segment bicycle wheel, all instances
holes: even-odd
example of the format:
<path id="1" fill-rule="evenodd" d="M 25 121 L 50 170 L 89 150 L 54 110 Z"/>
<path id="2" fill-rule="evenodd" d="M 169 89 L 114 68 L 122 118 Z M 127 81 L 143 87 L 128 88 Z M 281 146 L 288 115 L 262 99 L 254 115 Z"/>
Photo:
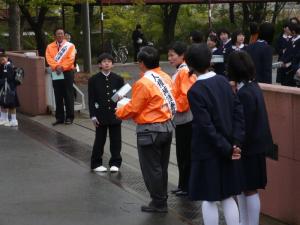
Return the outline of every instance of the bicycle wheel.
<path id="1" fill-rule="evenodd" d="M 120 61 L 124 64 L 127 62 L 128 58 L 127 54 L 126 53 L 123 49 L 120 49 L 119 54 Z"/>

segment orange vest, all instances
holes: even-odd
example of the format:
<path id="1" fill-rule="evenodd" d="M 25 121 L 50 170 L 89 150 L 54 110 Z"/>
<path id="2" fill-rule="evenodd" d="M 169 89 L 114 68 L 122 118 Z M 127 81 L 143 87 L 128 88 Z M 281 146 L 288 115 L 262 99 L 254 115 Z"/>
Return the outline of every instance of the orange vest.
<path id="1" fill-rule="evenodd" d="M 179 112 L 185 112 L 189 110 L 189 103 L 187 97 L 187 93 L 191 86 L 195 83 L 197 79 L 196 75 L 192 74 L 194 75 L 189 76 L 189 70 L 187 66 L 182 66 L 185 64 L 181 64 L 182 67 L 182 68 L 179 67 L 177 74 L 173 75 L 176 76 L 176 77 L 174 81 L 174 96 L 176 100 L 177 110 Z"/>
<path id="2" fill-rule="evenodd" d="M 59 53 L 59 48 L 56 41 L 51 43 L 47 46 L 46 53 L 46 58 L 47 62 L 53 71 L 54 70 L 55 70 L 57 66 L 62 66 L 64 72 L 65 71 L 74 70 L 74 64 L 76 52 L 75 45 L 69 42 L 67 43 L 71 45 L 70 46 L 67 51 L 59 61 L 55 60 L 55 56 L 56 58 L 58 51 Z M 67 42 L 67 41 L 63 41 L 61 45 L 60 50 Z"/>
<path id="3" fill-rule="evenodd" d="M 164 122 L 172 118 L 172 114 L 166 102 L 164 97 L 158 87 L 150 80 L 143 75 L 133 86 L 132 91 L 132 98 L 129 103 L 124 106 L 116 110 L 116 116 L 121 119 L 128 119 L 132 118 L 137 124 L 141 124 L 156 123 Z M 166 84 L 173 94 L 172 80 L 169 75 L 163 72 L 159 67 L 154 69 L 150 70 L 159 75 L 162 80 Z"/>

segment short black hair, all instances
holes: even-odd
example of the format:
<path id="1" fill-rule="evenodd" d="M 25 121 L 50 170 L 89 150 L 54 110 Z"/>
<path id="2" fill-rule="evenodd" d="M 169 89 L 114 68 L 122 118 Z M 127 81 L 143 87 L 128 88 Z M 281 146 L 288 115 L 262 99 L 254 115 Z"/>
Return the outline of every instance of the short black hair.
<path id="1" fill-rule="evenodd" d="M 142 27 L 141 24 L 137 24 L 136 26 L 136 30 L 139 29 L 143 28 Z"/>
<path id="2" fill-rule="evenodd" d="M 203 40 L 203 34 L 202 32 L 198 30 L 193 30 L 195 31 L 190 32 L 190 36 L 193 42 L 196 43 L 201 43 Z"/>
<path id="3" fill-rule="evenodd" d="M 210 66 L 211 58 L 212 56 L 211 51 L 208 47 L 206 43 L 202 43 L 198 44 L 192 44 L 188 49 L 185 56 L 185 59 L 188 66 L 192 71 L 196 71 L 200 73 L 204 73 Z"/>
<path id="4" fill-rule="evenodd" d="M 173 43 L 168 47 L 168 50 L 173 50 L 176 54 L 180 56 L 184 55 L 187 49 L 187 45 L 183 42 L 179 41 L 177 41 Z"/>
<path id="5" fill-rule="evenodd" d="M 105 59 L 111 60 L 112 62 L 113 63 L 114 63 L 114 59 L 112 55 L 108 53 L 104 52 L 105 53 L 100 54 L 98 58 L 97 62 L 100 63 Z"/>
<path id="6" fill-rule="evenodd" d="M 230 33 L 228 29 L 224 28 L 220 28 L 222 29 L 219 29 L 218 34 L 218 38 L 220 38 L 221 33 L 225 33 L 229 36 L 227 37 L 230 37 Z"/>
<path id="7" fill-rule="evenodd" d="M 296 32 L 294 33 L 299 34 L 300 32 L 300 24 L 298 23 L 299 24 L 291 22 L 290 22 L 288 26 L 291 32 Z"/>
<path id="8" fill-rule="evenodd" d="M 240 30 L 237 30 L 232 33 L 232 37 L 231 37 L 233 45 L 235 45 L 237 40 L 237 36 L 240 35 L 244 35 L 245 36 L 244 32 Z"/>
<path id="9" fill-rule="evenodd" d="M 252 59 L 249 54 L 245 51 L 234 51 L 229 55 L 227 65 L 227 69 L 228 75 L 230 80 L 238 82 L 245 81 L 249 81 L 254 79 L 255 77 L 255 66 Z"/>
<path id="10" fill-rule="evenodd" d="M 56 27 L 54 30 L 53 34 L 56 35 L 56 33 L 58 30 L 62 30 L 64 33 L 65 34 L 66 33 L 62 27 Z"/>
<path id="11" fill-rule="evenodd" d="M 209 39 L 217 44 L 218 44 L 218 37 L 216 35 L 210 34 L 208 37 Z"/>
<path id="12" fill-rule="evenodd" d="M 265 22 L 260 25 L 259 30 L 258 39 L 264 40 L 268 42 L 268 44 L 271 44 L 272 43 L 275 30 L 273 25 L 272 24 L 268 22 Z"/>
<path id="13" fill-rule="evenodd" d="M 140 62 L 143 62 L 147 69 L 153 69 L 159 67 L 160 55 L 158 51 L 158 50 L 153 47 L 149 46 L 142 47 L 137 56 L 137 60 Z"/>

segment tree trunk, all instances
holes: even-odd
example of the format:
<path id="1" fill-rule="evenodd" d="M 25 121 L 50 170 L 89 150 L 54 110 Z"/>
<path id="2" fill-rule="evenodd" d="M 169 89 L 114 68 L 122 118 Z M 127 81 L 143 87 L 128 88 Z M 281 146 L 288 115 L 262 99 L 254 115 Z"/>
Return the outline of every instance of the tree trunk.
<path id="1" fill-rule="evenodd" d="M 276 22 L 277 17 L 286 4 L 286 2 L 276 2 L 274 6 L 274 8 L 272 18 L 272 23 L 275 24 Z"/>
<path id="2" fill-rule="evenodd" d="M 170 43 L 174 41 L 175 31 L 175 27 L 178 13 L 180 8 L 180 4 L 166 4 L 161 6 L 163 17 L 163 29 L 164 51 L 167 46 Z"/>
<path id="3" fill-rule="evenodd" d="M 234 9 L 234 3 L 229 3 L 229 15 L 230 23 L 235 24 L 235 20 Z"/>
<path id="4" fill-rule="evenodd" d="M 36 15 L 36 20 L 33 18 L 29 10 L 26 5 L 20 4 L 19 5 L 20 9 L 25 18 L 31 27 L 31 28 L 35 33 L 35 37 L 37 48 L 38 51 L 40 56 L 45 56 L 45 54 L 46 46 L 47 46 L 45 34 L 43 30 L 44 20 L 45 22 L 45 17 L 49 9 L 49 8 L 44 6 L 40 7 L 38 11 L 39 11 L 37 17 Z"/>
<path id="5" fill-rule="evenodd" d="M 249 29 L 250 17 L 249 19 L 250 15 L 248 5 L 247 3 L 242 3 L 243 19 L 243 30 L 247 30 Z"/>
<path id="6" fill-rule="evenodd" d="M 21 41 L 20 22 L 20 11 L 18 5 L 16 1 L 11 1 L 9 4 L 9 18 L 8 22 L 9 26 L 9 49 L 18 51 L 21 50 Z"/>

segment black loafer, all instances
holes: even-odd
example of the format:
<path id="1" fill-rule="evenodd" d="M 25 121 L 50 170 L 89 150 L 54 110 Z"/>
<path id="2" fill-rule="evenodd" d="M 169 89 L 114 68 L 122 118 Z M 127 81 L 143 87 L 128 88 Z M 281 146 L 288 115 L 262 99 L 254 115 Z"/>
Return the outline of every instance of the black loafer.
<path id="1" fill-rule="evenodd" d="M 168 212 L 168 208 L 166 206 L 164 207 L 156 207 L 148 205 L 149 206 L 141 206 L 141 211 L 143 212 L 158 213 L 166 213 Z"/>
<path id="2" fill-rule="evenodd" d="M 68 119 L 65 120 L 65 124 L 68 125 L 72 124 L 73 122 L 73 120 L 72 120 L 68 118 Z"/>
<path id="3" fill-rule="evenodd" d="M 52 122 L 52 126 L 55 126 L 59 124 L 63 124 L 65 122 L 57 120 L 53 123 Z"/>

